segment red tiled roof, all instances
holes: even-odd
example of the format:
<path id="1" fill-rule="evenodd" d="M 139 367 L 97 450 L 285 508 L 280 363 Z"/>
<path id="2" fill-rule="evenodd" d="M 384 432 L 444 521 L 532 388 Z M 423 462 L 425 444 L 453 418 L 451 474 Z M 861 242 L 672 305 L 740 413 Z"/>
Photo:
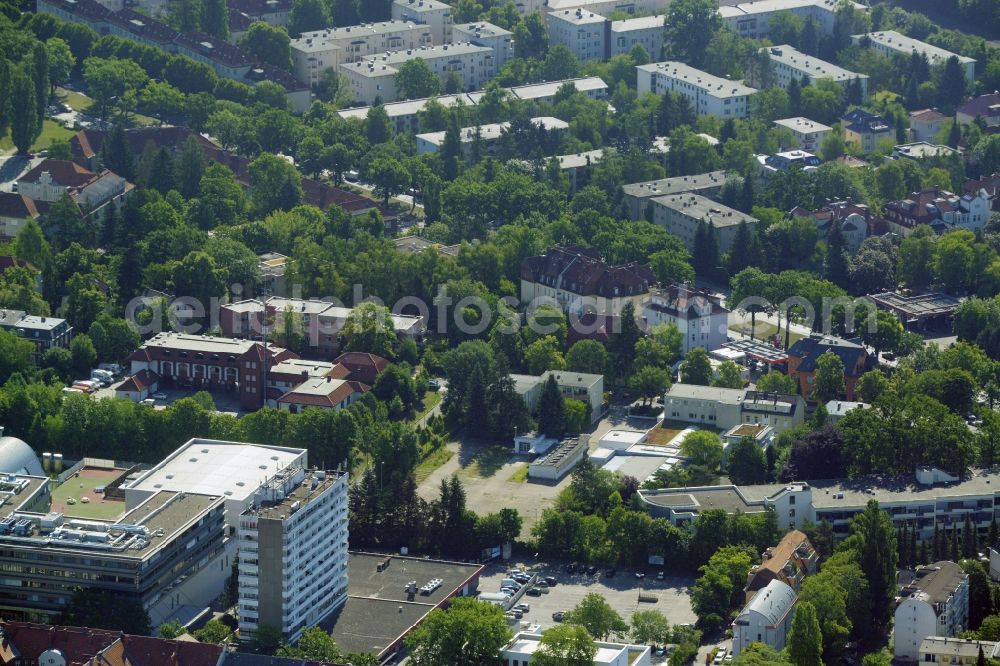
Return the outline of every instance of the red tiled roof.
<path id="1" fill-rule="evenodd" d="M 33 199 L 17 193 L 0 192 L 0 216 L 19 219 L 36 218 L 40 215 Z"/>
<path id="2" fill-rule="evenodd" d="M 298 393 L 293 389 L 279 398 L 278 403 L 307 407 L 311 406 L 328 408 L 336 406 L 349 396 L 355 393 L 363 393 L 369 391 L 369 387 L 361 382 L 350 380 L 335 385 L 331 380 L 330 384 L 331 392 L 325 395 Z"/>
<path id="3" fill-rule="evenodd" d="M 131 635 L 124 635 L 122 640 L 129 663 L 135 666 L 181 666 L 198 665 L 215 666 L 223 649 L 221 645 L 191 641 L 169 640 L 145 636 Z"/>
<path id="4" fill-rule="evenodd" d="M 3 622 L 4 633 L 3 642 L 5 648 L 9 643 L 18 652 L 23 663 L 38 663 L 39 656 L 44 652 L 51 649 L 57 649 L 65 656 L 68 666 L 80 666 L 117 640 L 122 634 L 118 632 L 78 627 L 54 626 L 20 622 Z"/>
<path id="5" fill-rule="evenodd" d="M 521 279 L 531 282 L 555 286 L 577 295 L 610 297 L 636 295 L 646 292 L 656 280 L 655 276 L 646 265 L 633 263 L 620 266 L 610 266 L 597 257 L 593 250 L 572 246 L 550 248 L 544 255 L 524 259 L 521 266 Z"/>
<path id="6" fill-rule="evenodd" d="M 334 363 L 347 369 L 351 378 L 372 386 L 378 375 L 390 365 L 389 361 L 377 355 L 361 352 L 347 352 L 334 359 Z"/>
<path id="7" fill-rule="evenodd" d="M 122 383 L 116 390 L 121 391 L 140 392 L 156 384 L 160 378 L 158 374 L 147 369 L 143 369 L 131 376 Z"/>
<path id="8" fill-rule="evenodd" d="M 911 120 L 916 120 L 922 122 L 943 122 L 949 118 L 935 109 L 924 109 L 917 111 L 910 112 Z"/>
<path id="9" fill-rule="evenodd" d="M 42 174 L 48 172 L 54 183 L 66 187 L 81 187 L 98 177 L 95 173 L 69 160 L 46 159 L 21 177 L 17 182 L 35 183 L 39 181 Z"/>
<path id="10" fill-rule="evenodd" d="M 34 272 L 39 272 L 38 268 L 26 260 L 22 260 L 10 255 L 0 255 L 0 272 L 2 272 L 15 267 L 24 268 Z"/>
<path id="11" fill-rule="evenodd" d="M 958 107 L 958 112 L 971 117 L 991 115 L 991 108 L 1000 105 L 1000 93 L 995 92 L 991 94 L 981 95 L 972 99 Z"/>

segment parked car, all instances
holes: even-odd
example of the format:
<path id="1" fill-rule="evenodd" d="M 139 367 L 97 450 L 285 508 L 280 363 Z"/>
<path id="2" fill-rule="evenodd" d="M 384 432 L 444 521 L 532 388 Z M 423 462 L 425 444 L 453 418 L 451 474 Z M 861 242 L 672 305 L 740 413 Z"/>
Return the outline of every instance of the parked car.
<path id="1" fill-rule="evenodd" d="M 661 581 L 665 579 L 665 572 L 661 570 L 657 574 L 656 578 Z"/>
<path id="2" fill-rule="evenodd" d="M 513 609 L 509 612 L 514 615 L 515 618 L 519 620 L 523 618 L 523 612 L 519 610 L 515 609 Z"/>
<path id="3" fill-rule="evenodd" d="M 571 574 L 576 572 L 578 567 L 579 566 L 575 563 L 568 563 L 565 568 L 566 572 Z"/>
<path id="4" fill-rule="evenodd" d="M 647 575 L 643 572 L 636 572 L 634 575 L 637 580 L 643 580 L 646 576 Z"/>
<path id="5" fill-rule="evenodd" d="M 544 578 L 544 582 L 550 587 L 552 587 L 556 586 L 558 582 L 556 578 L 551 576 L 548 576 Z"/>
<path id="6" fill-rule="evenodd" d="M 722 664 L 728 652 L 727 648 L 723 646 L 720 646 L 717 651 L 713 662 L 717 666 Z"/>
<path id="7" fill-rule="evenodd" d="M 148 398 L 141 401 L 141 404 L 151 407 L 155 406 L 155 400 L 151 399 L 152 398 Z"/>
<path id="8" fill-rule="evenodd" d="M 432 378 L 428 380 L 428 390 L 438 391 L 441 387 L 441 383 L 439 379 Z"/>
<path id="9" fill-rule="evenodd" d="M 614 577 L 617 571 L 613 568 L 608 568 L 604 573 L 604 577 L 609 578 Z"/>
<path id="10" fill-rule="evenodd" d="M 565 611 L 557 611 L 552 614 L 552 619 L 556 622 L 563 622 L 565 615 Z"/>
<path id="11" fill-rule="evenodd" d="M 527 590 L 526 593 L 528 596 L 541 597 L 542 593 L 541 589 L 533 587 Z"/>
<path id="12" fill-rule="evenodd" d="M 358 182 L 360 177 L 359 171 L 355 170 L 348 170 L 344 175 L 344 179 L 349 182 Z"/>
<path id="13" fill-rule="evenodd" d="M 535 587 L 542 588 L 548 588 L 549 584 L 544 580 L 540 580 L 535 583 Z"/>
<path id="14" fill-rule="evenodd" d="M 519 603 L 513 608 L 520 611 L 524 613 L 530 612 L 530 605 L 526 603 Z"/>
<path id="15" fill-rule="evenodd" d="M 152 394 L 152 397 L 157 400 L 166 400 L 168 396 L 164 393 L 160 392 Z"/>
<path id="16" fill-rule="evenodd" d="M 592 575 L 596 573 L 598 569 L 595 565 L 591 565 L 587 567 L 586 572 L 588 575 Z"/>

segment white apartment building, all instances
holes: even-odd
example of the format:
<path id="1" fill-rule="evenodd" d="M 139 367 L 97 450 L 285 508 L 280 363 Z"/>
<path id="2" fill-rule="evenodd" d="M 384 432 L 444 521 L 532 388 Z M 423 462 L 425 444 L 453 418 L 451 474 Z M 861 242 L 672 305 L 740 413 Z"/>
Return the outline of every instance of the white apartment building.
<path id="1" fill-rule="evenodd" d="M 957 57 L 959 62 L 964 68 L 967 79 L 972 82 L 975 78 L 975 71 L 976 59 L 960 55 L 922 41 L 908 37 L 896 31 L 887 30 L 851 36 L 855 45 L 867 40 L 872 48 L 885 55 L 891 55 L 897 53 L 908 56 L 912 53 L 924 54 L 932 66 L 946 61 L 953 56 Z"/>
<path id="2" fill-rule="evenodd" d="M 392 19 L 429 25 L 433 31 L 434 42 L 438 44 L 446 44 L 452 42 L 452 30 L 453 20 L 451 6 L 438 0 L 394 0 L 392 7 Z"/>
<path id="3" fill-rule="evenodd" d="M 674 324 L 682 335 L 681 353 L 685 354 L 697 347 L 709 350 L 717 349 L 727 341 L 728 321 L 729 312 L 722 304 L 721 299 L 704 289 L 696 289 L 684 284 L 676 284 L 650 293 L 650 298 L 642 303 L 642 315 L 648 328 L 663 324 Z"/>
<path id="4" fill-rule="evenodd" d="M 568 48 L 581 63 L 593 60 L 605 60 L 608 56 L 608 43 L 610 39 L 610 22 L 603 16 L 581 8 L 549 12 L 547 22 L 550 45 L 562 44 Z"/>
<path id="5" fill-rule="evenodd" d="M 251 640 L 259 627 L 266 624 L 280 629 L 286 639 L 294 643 L 305 629 L 317 624 L 346 601 L 348 580 L 348 477 L 346 473 L 291 467 L 278 474 L 254 494 L 253 503 L 240 517 L 237 533 L 239 548 L 238 577 L 240 639 Z"/>
<path id="6" fill-rule="evenodd" d="M 459 42 L 466 42 L 480 46 L 490 47 L 494 50 L 497 70 L 503 67 L 506 62 L 513 58 L 513 33 L 491 23 L 480 21 L 479 22 L 454 25 L 452 31 L 453 40 Z"/>
<path id="7" fill-rule="evenodd" d="M 475 142 L 479 140 L 485 152 L 492 153 L 503 132 L 511 123 L 503 122 L 463 128 L 460 135 L 460 139 L 466 155 L 470 153 Z M 415 138 L 418 155 L 437 153 L 444 144 L 446 131 L 417 134 Z M 569 128 L 568 123 L 557 118 L 551 117 L 536 117 L 531 119 L 532 124 L 543 127 L 548 131 L 563 131 Z"/>
<path id="8" fill-rule="evenodd" d="M 747 38 L 761 39 L 769 35 L 769 21 L 774 14 L 780 12 L 789 12 L 805 20 L 811 18 L 816 22 L 821 34 L 827 35 L 832 33 L 834 25 L 834 11 L 841 0 L 755 0 L 750 2 L 719 7 L 719 13 L 725 23 L 740 35 Z M 865 6 L 854 3 L 856 9 L 865 10 Z"/>
<path id="9" fill-rule="evenodd" d="M 755 594 L 732 623 L 733 638 L 732 647 L 732 655 L 737 656 L 752 643 L 763 643 L 780 652 L 785 646 L 786 640 L 790 631 L 797 599 L 795 591 L 786 583 L 775 578 Z"/>
<path id="10" fill-rule="evenodd" d="M 821 123 L 802 117 L 774 120 L 774 125 L 789 130 L 792 137 L 792 145 L 787 147 L 793 149 L 799 149 L 813 153 L 817 152 L 825 136 L 831 132 L 832 128 Z"/>
<path id="11" fill-rule="evenodd" d="M 940 529 L 949 529 L 952 524 L 963 524 L 967 514 L 982 536 L 986 534 L 993 517 L 994 501 L 1000 507 L 1000 473 L 976 470 L 962 479 L 933 468 L 918 468 L 915 475 L 888 479 L 875 477 L 802 481 L 784 484 L 708 486 L 696 489 L 662 489 L 644 492 L 643 497 L 654 517 L 667 517 L 677 525 L 690 522 L 706 507 L 721 508 L 730 513 L 759 513 L 771 507 L 776 511 L 781 528 L 797 529 L 807 520 L 815 524 L 827 520 L 838 539 L 849 535 L 850 521 L 864 510 L 869 500 L 876 500 L 898 529 L 905 525 L 918 529 L 918 539 L 925 541 L 933 537 L 935 525 Z M 710 393 L 739 390 L 675 384 L 666 395 L 667 410 L 678 411 L 688 423 L 716 423 L 715 428 L 724 428 L 723 418 L 734 420 L 736 394 L 724 393 L 725 404 L 720 404 Z M 716 420 L 707 419 L 709 409 L 718 409 L 710 415 Z M 679 418 L 668 413 L 667 418 Z"/>
<path id="12" fill-rule="evenodd" d="M 653 211 L 653 222 L 680 238 L 689 250 L 694 251 L 696 235 L 699 223 L 706 222 L 714 229 L 720 252 L 726 252 L 731 248 L 740 225 L 745 222 L 753 229 L 759 221 L 755 218 L 698 194 L 689 192 L 681 194 L 669 195 L 651 198 L 649 202 Z"/>
<path id="13" fill-rule="evenodd" d="M 670 0 L 524 0 L 525 4 L 536 4 L 541 13 L 580 9 L 598 14 L 605 15 L 615 12 L 622 12 L 632 15 L 639 13 L 662 13 L 670 6 Z"/>
<path id="14" fill-rule="evenodd" d="M 660 94 L 670 91 L 678 92 L 685 96 L 698 116 L 711 115 L 723 118 L 743 118 L 748 116 L 750 104 L 750 96 L 758 91 L 741 83 L 717 77 L 679 62 L 667 61 L 637 66 L 637 87 L 639 95 L 650 92 Z"/>
<path id="15" fill-rule="evenodd" d="M 396 132 L 419 133 L 419 114 L 432 99 L 446 107 L 461 104 L 468 106 L 475 106 L 483 96 L 483 92 L 474 92 L 438 96 L 438 97 L 387 103 L 383 107 Z M 543 102 L 551 102 L 561 86 L 568 84 L 592 99 L 604 98 L 607 93 L 607 84 L 598 77 L 584 77 L 519 86 L 505 89 L 513 98 Z M 364 106 L 339 110 L 336 115 L 345 120 L 353 118 L 365 120 L 371 107 Z"/>
<path id="16" fill-rule="evenodd" d="M 969 586 L 968 577 L 957 563 L 947 561 L 941 561 L 917 568 L 915 579 L 900 592 L 902 600 L 895 609 L 894 655 L 896 659 L 915 662 L 919 658 L 921 645 L 929 636 L 954 637 L 967 628 L 969 609 Z"/>
<path id="17" fill-rule="evenodd" d="M 300 37 L 289 41 L 295 75 L 301 82 L 314 86 L 318 83 L 323 72 L 331 68 L 335 69 L 344 63 L 357 61 L 365 57 L 394 50 L 418 48 L 434 44 L 431 26 L 405 21 L 392 20 L 377 23 L 319 30 L 302 33 Z"/>
<path id="18" fill-rule="evenodd" d="M 634 46 L 641 45 L 653 60 L 657 59 L 661 56 L 665 26 L 665 15 L 653 15 L 629 19 L 612 21 L 608 43 L 608 57 L 629 53 Z"/>
<path id="19" fill-rule="evenodd" d="M 341 64 L 340 71 L 348 80 L 352 98 L 371 105 L 378 98 L 385 103 L 399 99 L 394 78 L 400 65 L 420 57 L 440 77 L 443 85 L 451 72 L 456 72 L 462 80 L 464 89 L 473 90 L 480 87 L 495 75 L 497 71 L 493 49 L 466 43 L 456 43 L 390 52 L 368 57 L 358 62 Z"/>
<path id="20" fill-rule="evenodd" d="M 866 99 L 868 92 L 868 76 L 850 71 L 815 57 L 807 55 L 788 45 L 780 45 L 760 50 L 766 52 L 774 66 L 778 86 L 787 90 L 793 78 L 801 83 L 804 79 L 808 81 L 810 85 L 815 85 L 820 79 L 829 79 L 843 87 L 856 80 L 860 81 L 862 92 L 862 99 Z"/>

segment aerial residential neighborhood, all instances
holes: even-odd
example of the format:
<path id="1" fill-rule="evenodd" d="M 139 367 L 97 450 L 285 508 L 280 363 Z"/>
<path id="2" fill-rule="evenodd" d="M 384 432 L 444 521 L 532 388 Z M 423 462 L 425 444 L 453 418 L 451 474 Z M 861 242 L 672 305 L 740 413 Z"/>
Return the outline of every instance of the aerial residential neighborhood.
<path id="1" fill-rule="evenodd" d="M 887 666 L 1000 664 L 1000 5 L 980 0 L 163 0 L 0 0 L 0 666 Z"/>

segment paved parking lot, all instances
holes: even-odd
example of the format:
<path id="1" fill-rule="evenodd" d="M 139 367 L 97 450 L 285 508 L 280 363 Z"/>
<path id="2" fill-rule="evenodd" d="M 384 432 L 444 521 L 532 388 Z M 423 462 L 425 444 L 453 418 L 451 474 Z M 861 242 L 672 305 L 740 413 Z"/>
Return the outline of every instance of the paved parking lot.
<path id="1" fill-rule="evenodd" d="M 555 624 L 551 617 L 554 612 L 571 610 L 588 594 L 594 592 L 599 594 L 628 622 L 636 610 L 660 610 L 672 624 L 694 623 L 697 619 L 691 608 L 688 590 L 695 580 L 691 577 L 679 576 L 668 576 L 662 581 L 655 580 L 655 568 L 642 582 L 636 579 L 633 570 L 618 570 L 613 578 L 606 578 L 602 570 L 591 576 L 579 573 L 571 574 L 566 572 L 563 565 L 528 564 L 526 568 L 545 576 L 554 576 L 559 584 L 539 597 L 524 596 L 520 602 L 530 605 L 530 610 L 521 620 L 541 625 L 543 630 Z M 514 563 L 503 565 L 490 565 L 480 581 L 479 592 L 497 592 L 507 571 L 512 568 L 527 569 Z M 656 596 L 657 603 L 639 603 L 638 598 L 640 593 Z"/>

